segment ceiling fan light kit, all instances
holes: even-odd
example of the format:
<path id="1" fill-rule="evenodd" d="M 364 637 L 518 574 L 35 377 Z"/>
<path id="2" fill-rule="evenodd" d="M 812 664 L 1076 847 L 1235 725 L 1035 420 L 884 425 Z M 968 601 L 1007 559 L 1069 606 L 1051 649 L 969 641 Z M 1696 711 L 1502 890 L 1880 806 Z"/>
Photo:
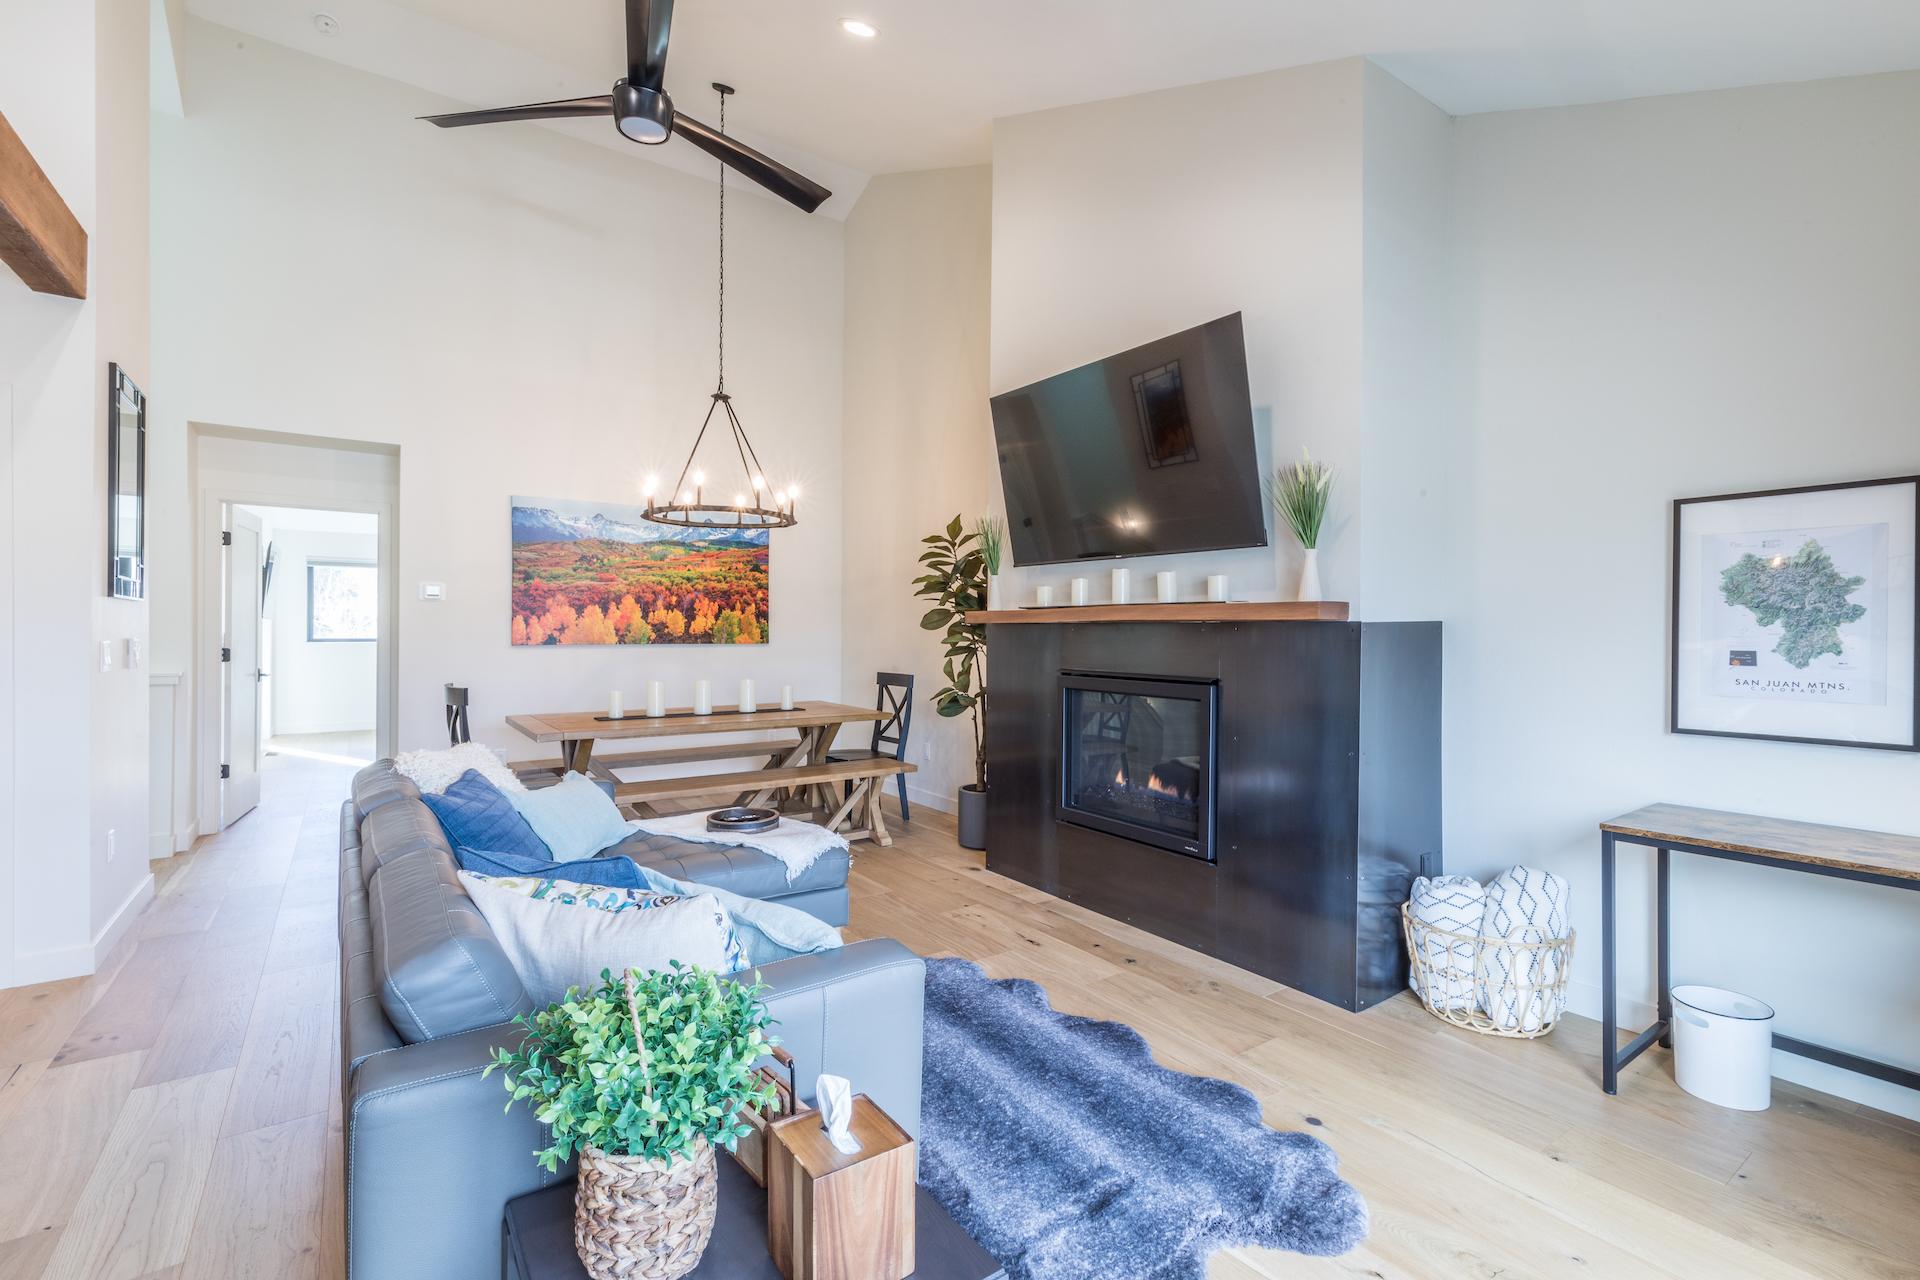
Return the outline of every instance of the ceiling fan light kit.
<path id="1" fill-rule="evenodd" d="M 831 191 L 770 157 L 676 110 L 663 85 L 674 0 L 625 0 L 628 72 L 606 95 L 421 117 L 442 128 L 520 121 L 608 115 L 624 137 L 643 145 L 658 145 L 677 135 L 761 186 L 811 214 L 832 195 Z"/>

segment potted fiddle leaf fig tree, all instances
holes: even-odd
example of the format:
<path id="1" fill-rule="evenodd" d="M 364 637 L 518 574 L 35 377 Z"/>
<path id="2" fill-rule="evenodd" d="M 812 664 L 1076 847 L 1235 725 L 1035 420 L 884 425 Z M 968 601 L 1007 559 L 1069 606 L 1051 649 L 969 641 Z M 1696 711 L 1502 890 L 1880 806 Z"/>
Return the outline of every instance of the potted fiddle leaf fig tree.
<path id="1" fill-rule="evenodd" d="M 987 770 L 984 733 L 987 692 L 985 680 L 986 627 L 966 620 L 966 613 L 985 608 L 988 570 L 978 530 L 967 529 L 958 514 L 939 533 L 922 538 L 928 549 L 918 558 L 926 571 L 914 580 L 916 595 L 934 602 L 919 623 L 924 630 L 943 632 L 945 684 L 931 696 L 937 713 L 944 718 L 970 714 L 974 749 L 974 782 L 958 788 L 958 841 L 963 848 L 985 849 Z"/>
<path id="2" fill-rule="evenodd" d="M 762 984 L 733 981 L 674 962 L 668 969 L 604 979 L 591 993 L 570 988 L 566 999 L 515 1019 L 525 1033 L 516 1048 L 497 1048 L 485 1074 L 502 1071 L 511 1101 L 526 1103 L 553 1138 L 534 1158 L 550 1172 L 577 1154 L 575 1245 L 582 1263 L 592 1280 L 675 1280 L 696 1268 L 711 1236 L 717 1201 L 716 1145 L 732 1150 L 749 1128 L 739 1117 L 743 1109 L 766 1110 L 775 1090 L 754 1068 L 773 1046 Z"/>

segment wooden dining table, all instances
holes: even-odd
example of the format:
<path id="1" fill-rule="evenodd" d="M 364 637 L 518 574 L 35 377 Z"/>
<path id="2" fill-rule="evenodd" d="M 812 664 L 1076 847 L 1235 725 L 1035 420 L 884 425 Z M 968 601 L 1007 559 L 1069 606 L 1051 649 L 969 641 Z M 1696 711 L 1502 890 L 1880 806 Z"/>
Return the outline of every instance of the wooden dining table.
<path id="1" fill-rule="evenodd" d="M 624 785 L 613 770 L 681 764 L 701 760 L 765 758 L 764 770 L 777 775 L 808 766 L 823 766 L 840 730 L 845 724 L 883 721 L 886 714 L 873 708 L 812 699 L 785 710 L 777 707 L 742 711 L 736 706 L 717 706 L 704 716 L 687 707 L 670 708 L 660 717 L 632 713 L 615 719 L 602 712 L 569 712 L 508 715 L 506 722 L 532 741 L 555 744 L 561 754 L 557 768 L 595 776 L 615 785 L 617 801 Z M 595 755 L 597 744 L 613 741 L 763 732 L 792 729 L 798 736 Z M 839 802 L 827 783 L 808 783 L 791 788 L 812 806 L 833 812 Z"/>

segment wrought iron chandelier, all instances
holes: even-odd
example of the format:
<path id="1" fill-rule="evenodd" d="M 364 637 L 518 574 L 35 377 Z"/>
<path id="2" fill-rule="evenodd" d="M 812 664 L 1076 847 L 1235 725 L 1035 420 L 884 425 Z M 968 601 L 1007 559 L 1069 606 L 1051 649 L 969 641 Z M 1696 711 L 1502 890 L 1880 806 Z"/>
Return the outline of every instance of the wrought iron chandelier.
<path id="1" fill-rule="evenodd" d="M 766 529 L 790 527 L 796 524 L 797 484 L 771 492 L 765 473 L 725 385 L 725 232 L 726 166 L 720 166 L 718 237 L 718 380 L 707 414 L 677 481 L 660 502 L 656 499 L 657 477 L 649 477 L 644 488 L 646 518 L 657 523 L 691 528 Z M 704 493 L 708 476 L 696 465 L 701 445 L 717 414 L 722 415 L 744 475 L 741 487 L 733 491 L 731 503 L 708 502 Z M 715 82 L 712 87 L 720 95 L 719 132 L 725 136 L 726 98 L 735 91 L 729 86 Z"/>

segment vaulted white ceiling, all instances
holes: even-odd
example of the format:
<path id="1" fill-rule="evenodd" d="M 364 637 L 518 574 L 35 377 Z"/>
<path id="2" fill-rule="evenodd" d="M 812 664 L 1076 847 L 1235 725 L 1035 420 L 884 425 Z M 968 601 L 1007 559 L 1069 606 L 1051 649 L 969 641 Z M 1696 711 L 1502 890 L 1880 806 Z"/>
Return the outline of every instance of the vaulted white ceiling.
<path id="1" fill-rule="evenodd" d="M 850 195 L 872 174 L 988 161 L 995 117 L 1347 56 L 1367 55 L 1453 115 L 1920 67 L 1920 0 L 677 0 L 666 86 L 694 115 L 713 116 L 709 81 L 723 79 L 740 87 L 729 116 L 735 132 Z M 603 93 L 623 71 L 622 0 L 187 0 L 190 11 L 216 22 L 480 106 Z M 631 152 L 703 174 L 713 165 L 690 147 L 629 148 Z M 618 146 L 610 124 L 569 122 L 557 127 Z M 845 17 L 860 17 L 881 29 L 877 39 L 856 40 L 838 25 Z M 323 36 L 312 21 L 317 11 L 339 19 L 339 34 Z"/>

